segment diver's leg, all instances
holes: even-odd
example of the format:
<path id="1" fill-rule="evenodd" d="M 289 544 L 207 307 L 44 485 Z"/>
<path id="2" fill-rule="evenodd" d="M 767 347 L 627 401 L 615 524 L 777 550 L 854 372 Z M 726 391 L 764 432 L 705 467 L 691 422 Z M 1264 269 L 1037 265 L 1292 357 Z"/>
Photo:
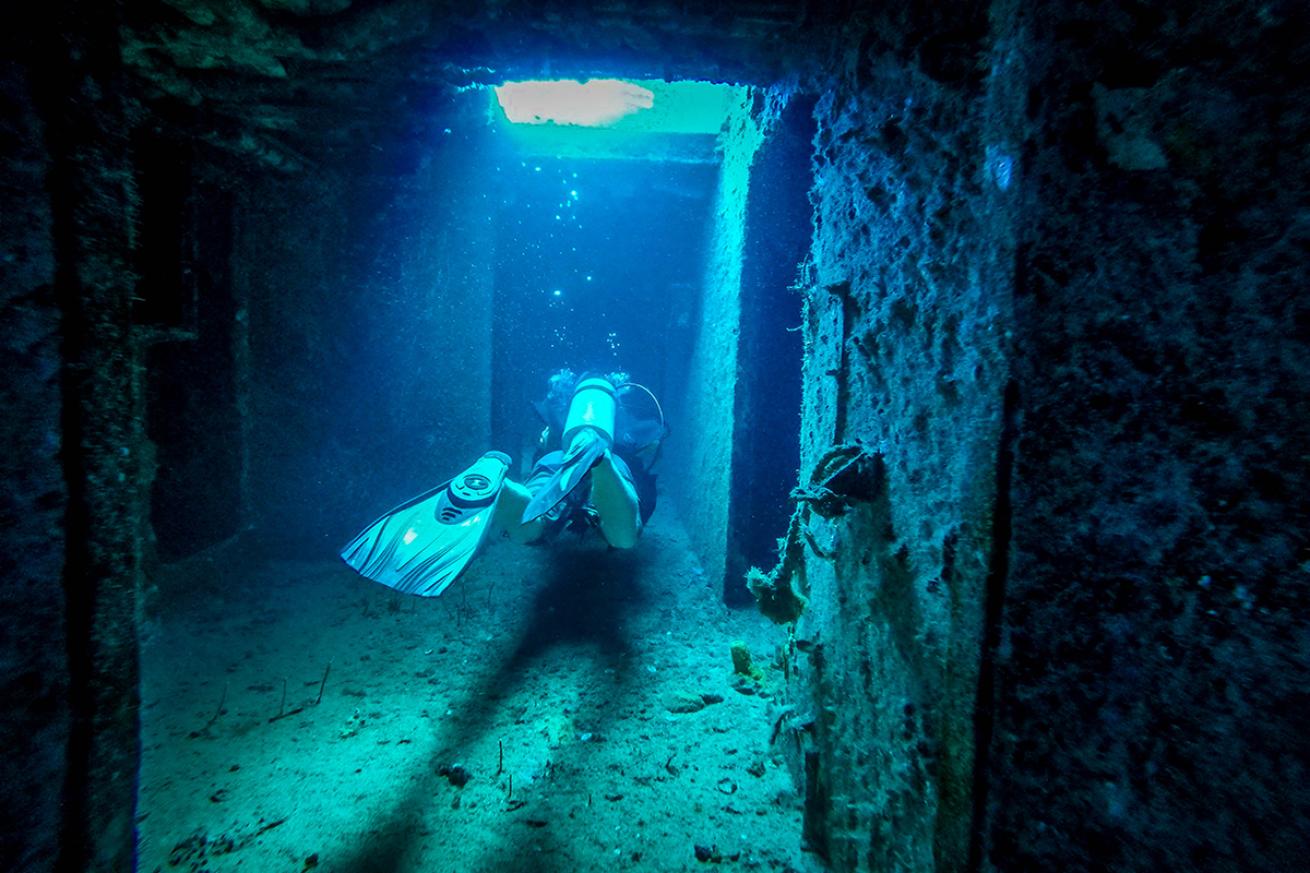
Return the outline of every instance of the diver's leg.
<path id="1" fill-rule="evenodd" d="M 531 498 L 531 494 L 526 486 L 506 478 L 503 485 L 497 506 L 494 522 L 503 528 L 512 541 L 520 543 L 530 543 L 540 539 L 544 532 L 544 518 L 538 518 L 526 523 L 521 522 L 522 515 Z"/>
<path id="2" fill-rule="evenodd" d="M 546 487 L 560 468 L 563 461 L 563 453 L 557 450 L 546 454 L 536 460 L 526 483 L 522 484 L 506 479 L 496 514 L 496 521 L 514 542 L 529 543 L 538 541 L 547 533 L 548 527 L 558 519 L 556 514 L 544 513 L 527 522 L 522 522 L 522 516 L 533 497 Z"/>
<path id="3" fill-rule="evenodd" d="M 631 473 L 625 461 L 607 451 L 591 470 L 591 501 L 596 510 L 602 535 L 610 545 L 616 548 L 627 549 L 635 546 L 640 536 L 642 528 L 637 490 Z"/>

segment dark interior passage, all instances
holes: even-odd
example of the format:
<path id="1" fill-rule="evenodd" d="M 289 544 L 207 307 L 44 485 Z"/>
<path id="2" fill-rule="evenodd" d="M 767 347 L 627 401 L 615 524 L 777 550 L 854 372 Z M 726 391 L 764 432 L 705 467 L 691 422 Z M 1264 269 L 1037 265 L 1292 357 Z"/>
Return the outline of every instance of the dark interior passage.
<path id="1" fill-rule="evenodd" d="M 731 603 L 747 604 L 754 601 L 744 582 L 750 567 L 770 567 L 777 560 L 778 538 L 785 535 L 795 504 L 791 494 L 799 477 L 802 352 L 802 298 L 813 232 L 809 195 L 813 180 L 811 168 L 814 132 L 813 99 L 793 99 L 778 119 L 752 164 L 752 174 L 758 181 L 746 215 L 742 287 L 741 382 L 733 413 L 739 424 L 734 447 L 729 556 L 724 596 Z"/>
<path id="2" fill-rule="evenodd" d="M 238 535 L 243 524 L 246 446 L 240 399 L 242 326 L 232 275 L 233 237 L 233 197 L 211 186 L 198 186 L 192 178 L 190 155 L 171 144 L 142 149 L 150 169 L 143 173 L 143 198 L 151 207 L 143 211 L 140 279 L 135 287 L 149 332 L 146 434 L 153 445 L 155 472 L 151 493 L 151 528 L 158 557 L 166 561 L 181 559 Z"/>

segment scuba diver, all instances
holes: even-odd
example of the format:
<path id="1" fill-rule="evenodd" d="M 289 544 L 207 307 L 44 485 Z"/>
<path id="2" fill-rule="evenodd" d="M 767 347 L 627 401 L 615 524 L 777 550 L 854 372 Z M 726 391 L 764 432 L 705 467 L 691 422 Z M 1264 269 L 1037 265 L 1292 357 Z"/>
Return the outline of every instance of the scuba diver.
<path id="1" fill-rule="evenodd" d="M 547 398 L 533 405 L 545 423 L 530 476 L 524 484 L 508 478 L 510 456 L 491 450 L 451 480 L 392 509 L 359 533 L 339 554 L 359 574 L 397 590 L 422 596 L 438 596 L 457 579 L 493 532 L 500 529 L 514 541 L 528 543 L 551 539 L 565 529 L 580 531 L 596 529 L 612 548 L 633 548 L 655 506 L 655 477 L 651 472 L 667 429 L 661 407 L 655 395 L 620 372 L 579 377 L 566 368 L 551 376 Z"/>

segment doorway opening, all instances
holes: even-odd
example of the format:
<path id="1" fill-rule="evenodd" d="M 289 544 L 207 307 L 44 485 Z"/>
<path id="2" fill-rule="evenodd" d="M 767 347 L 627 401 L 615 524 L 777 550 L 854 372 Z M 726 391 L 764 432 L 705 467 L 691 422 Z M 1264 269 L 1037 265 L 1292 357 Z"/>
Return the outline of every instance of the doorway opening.
<path id="1" fill-rule="evenodd" d="M 565 367 L 580 373 L 621 371 L 655 391 L 670 414 L 671 434 L 661 472 L 661 504 L 672 504 L 688 528 L 707 579 L 730 605 L 750 602 L 743 578 L 750 565 L 769 566 L 787 524 L 798 465 L 801 361 L 800 296 L 791 288 L 810 243 L 809 185 L 813 102 L 801 98 L 773 101 L 752 88 L 696 82 L 606 81 L 509 83 L 498 90 L 491 109 L 495 138 L 488 169 L 496 202 L 492 334 L 492 442 L 527 463 L 542 425 L 532 411 L 551 374 Z M 578 92 L 585 85 L 600 86 L 592 106 Z"/>

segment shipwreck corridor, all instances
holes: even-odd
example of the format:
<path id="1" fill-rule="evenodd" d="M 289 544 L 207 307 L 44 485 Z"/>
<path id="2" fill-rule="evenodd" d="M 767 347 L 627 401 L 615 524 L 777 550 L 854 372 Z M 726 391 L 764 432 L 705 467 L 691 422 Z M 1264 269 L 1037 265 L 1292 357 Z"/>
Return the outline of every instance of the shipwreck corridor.
<path id="1" fill-rule="evenodd" d="M 1310 685 L 1310 432 L 1287 423 L 1310 420 L 1310 126 L 1305 4 L 979 3 L 493 3 L 478 7 L 399 0 L 58 0 L 7 7 L 1 32 L 0 386 L 6 490 L 0 503 L 4 825 L 0 870 L 289 870 L 514 869 L 992 871 L 1288 870 L 1304 865 L 1310 759 L 1300 723 Z M 570 539 L 549 550 L 496 542 L 444 598 L 418 600 L 357 578 L 333 556 L 362 523 L 498 448 L 522 465 L 540 428 L 527 407 L 558 368 L 624 368 L 662 400 L 671 429 L 658 467 L 660 504 L 638 549 L 619 553 Z M 604 82 L 621 107 L 564 122 L 496 87 Z M 675 85 L 706 99 L 696 124 L 639 130 Z M 572 137 L 584 117 L 616 124 L 598 137 Z"/>
<path id="2" fill-rule="evenodd" d="M 658 869 L 699 853 L 803 870 L 819 863 L 804 853 L 801 724 L 787 720 L 787 634 L 751 609 L 745 571 L 774 565 L 790 522 L 800 459 L 802 280 L 810 245 L 814 98 L 742 86 L 641 81 L 626 85 L 664 115 L 639 127 L 517 123 L 518 106 L 493 89 L 463 88 L 437 118 L 440 132 L 397 169 L 325 180 L 288 197 L 285 181 L 236 199 L 189 185 L 194 169 L 149 142 L 141 148 L 141 176 L 158 201 L 142 215 L 146 300 L 156 315 L 146 373 L 147 430 L 156 463 L 150 518 L 155 565 L 142 635 L 142 771 L 139 830 L 143 866 L 214 866 L 227 851 L 264 866 L 289 857 L 329 869 L 427 869 L 440 858 L 463 869 L 595 869 L 613 861 Z M 659 508 L 636 551 L 615 553 L 567 534 L 543 547 L 493 542 L 441 599 L 408 598 L 356 576 L 335 560 L 337 549 L 377 513 L 449 478 L 489 448 L 509 452 L 513 478 L 526 482 L 542 425 L 532 406 L 559 369 L 626 373 L 657 397 L 671 429 L 656 466 Z"/>
<path id="3" fill-rule="evenodd" d="M 673 431 L 659 463 L 665 502 L 687 522 L 709 582 L 729 604 L 749 603 L 743 580 L 748 567 L 771 565 L 791 514 L 800 450 L 802 273 L 809 254 L 813 99 L 692 81 L 701 130 L 563 127 L 518 130 L 480 87 L 462 90 L 437 119 L 441 131 L 400 169 L 333 179 L 314 190 L 259 191 L 240 199 L 196 181 L 188 154 L 147 139 L 137 149 L 142 191 L 155 196 L 142 211 L 140 304 L 147 343 L 147 430 L 155 461 L 150 514 L 153 552 L 166 563 L 240 540 L 272 543 L 278 553 L 330 554 L 361 524 L 361 506 L 393 506 L 422 482 L 441 482 L 489 448 L 508 451 L 525 478 L 542 425 L 531 408 L 556 370 L 626 371 L 658 396 Z M 313 194 L 319 206 L 309 219 L 297 197 Z"/>

